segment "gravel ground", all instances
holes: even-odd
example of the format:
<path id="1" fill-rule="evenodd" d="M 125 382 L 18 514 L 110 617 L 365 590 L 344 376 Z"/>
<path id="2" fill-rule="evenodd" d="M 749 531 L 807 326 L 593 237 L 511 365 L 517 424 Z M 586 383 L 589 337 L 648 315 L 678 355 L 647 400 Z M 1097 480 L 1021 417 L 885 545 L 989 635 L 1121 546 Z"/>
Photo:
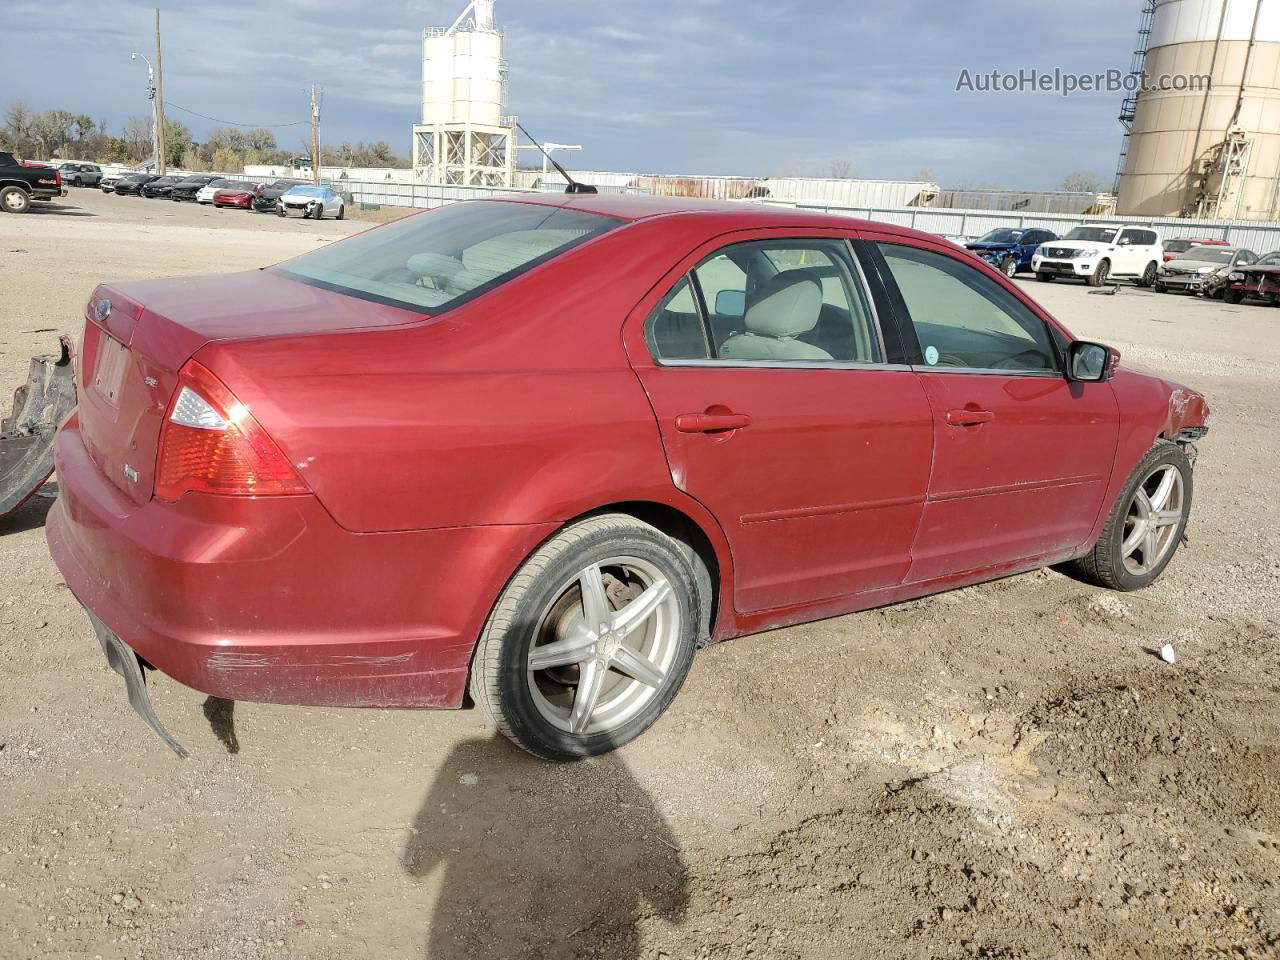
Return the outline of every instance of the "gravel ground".
<path id="1" fill-rule="evenodd" d="M 0 527 L 0 958 L 134 958 L 629 958 L 1276 957 L 1280 948 L 1280 519 L 1269 486 L 1280 463 L 1280 310 L 1212 303 L 1124 288 L 1115 297 L 1031 281 L 1027 288 L 1076 331 L 1205 391 L 1214 409 L 1213 431 L 1201 448 L 1191 542 L 1155 589 L 1123 598 L 1044 571 L 872 612 L 735 641 L 704 651 L 670 714 L 643 739 L 615 755 L 568 768 L 544 765 L 495 739 L 475 714 L 329 710 L 237 704 L 233 712 L 163 677 L 153 687 L 157 710 L 194 756 L 179 762 L 134 717 L 45 550 L 42 523 L 56 484 Z M 360 228 L 352 223 L 294 221 L 81 191 L 31 217 L 0 216 L 0 385 L 20 381 L 29 355 L 51 349 L 55 331 L 78 333 L 83 302 L 98 279 L 243 269 L 281 259 Z M 1153 654 L 1171 641 L 1179 654 L 1173 666 Z"/>

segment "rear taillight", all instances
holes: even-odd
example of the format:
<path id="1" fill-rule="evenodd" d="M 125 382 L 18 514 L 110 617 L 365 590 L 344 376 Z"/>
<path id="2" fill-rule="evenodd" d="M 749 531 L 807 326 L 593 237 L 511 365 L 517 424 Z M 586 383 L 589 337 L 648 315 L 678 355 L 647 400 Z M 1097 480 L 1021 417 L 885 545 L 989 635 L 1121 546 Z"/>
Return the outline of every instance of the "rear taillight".
<path id="1" fill-rule="evenodd" d="M 55 168 L 54 172 L 55 182 L 58 187 L 61 187 L 62 183 L 61 171 Z"/>
<path id="2" fill-rule="evenodd" d="M 178 387 L 168 409 L 160 438 L 154 495 L 161 500 L 175 501 L 188 492 L 241 496 L 297 495 L 310 492 L 291 464 L 242 403 L 208 369 L 192 360 L 180 370 Z"/>

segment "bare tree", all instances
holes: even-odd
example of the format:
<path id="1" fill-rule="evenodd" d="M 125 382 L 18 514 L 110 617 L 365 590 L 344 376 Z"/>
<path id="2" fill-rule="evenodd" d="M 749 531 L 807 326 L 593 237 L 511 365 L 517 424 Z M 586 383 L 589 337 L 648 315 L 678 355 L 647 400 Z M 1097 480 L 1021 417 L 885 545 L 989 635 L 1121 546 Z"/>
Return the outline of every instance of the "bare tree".
<path id="1" fill-rule="evenodd" d="M 1097 193 L 1103 191 L 1102 179 L 1096 174 L 1083 171 L 1076 171 L 1069 174 L 1064 180 L 1061 187 L 1062 191 L 1081 193 Z"/>
<path id="2" fill-rule="evenodd" d="M 851 159 L 838 159 L 831 162 L 829 170 L 829 176 L 833 179 L 851 179 L 855 177 L 856 173 L 856 165 Z"/>

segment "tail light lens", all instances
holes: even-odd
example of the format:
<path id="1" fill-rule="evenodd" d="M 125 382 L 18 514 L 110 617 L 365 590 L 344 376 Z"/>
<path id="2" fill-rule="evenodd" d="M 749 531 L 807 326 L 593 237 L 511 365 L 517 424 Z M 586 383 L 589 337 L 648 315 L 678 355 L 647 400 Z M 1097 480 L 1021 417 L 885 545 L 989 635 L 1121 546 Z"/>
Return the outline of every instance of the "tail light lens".
<path id="1" fill-rule="evenodd" d="M 292 465 L 243 404 L 203 365 L 191 360 L 180 371 L 178 387 L 168 409 L 161 433 L 154 494 L 161 500 L 175 501 L 188 491 L 235 496 L 295 495 L 310 493 Z"/>

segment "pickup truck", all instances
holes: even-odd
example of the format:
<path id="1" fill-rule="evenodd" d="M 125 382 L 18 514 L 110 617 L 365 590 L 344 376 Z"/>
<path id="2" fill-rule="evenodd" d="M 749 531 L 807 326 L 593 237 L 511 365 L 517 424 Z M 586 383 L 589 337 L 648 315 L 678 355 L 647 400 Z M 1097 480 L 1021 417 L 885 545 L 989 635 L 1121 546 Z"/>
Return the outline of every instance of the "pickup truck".
<path id="1" fill-rule="evenodd" d="M 28 213 L 32 200 L 49 200 L 61 196 L 64 192 L 59 171 L 49 166 L 19 161 L 10 153 L 0 151 L 0 211 L 14 213 Z"/>

